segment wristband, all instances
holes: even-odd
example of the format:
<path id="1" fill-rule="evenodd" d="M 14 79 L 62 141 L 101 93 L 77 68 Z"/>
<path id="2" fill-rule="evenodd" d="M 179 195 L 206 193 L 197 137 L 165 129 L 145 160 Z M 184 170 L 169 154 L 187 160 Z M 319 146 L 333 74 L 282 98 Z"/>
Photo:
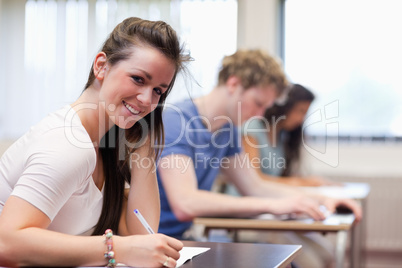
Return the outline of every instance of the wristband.
<path id="1" fill-rule="evenodd" d="M 107 251 L 104 254 L 104 256 L 108 261 L 107 267 L 116 267 L 115 254 L 113 250 L 113 233 L 111 229 L 107 229 L 104 234 L 106 247 L 107 247 Z"/>

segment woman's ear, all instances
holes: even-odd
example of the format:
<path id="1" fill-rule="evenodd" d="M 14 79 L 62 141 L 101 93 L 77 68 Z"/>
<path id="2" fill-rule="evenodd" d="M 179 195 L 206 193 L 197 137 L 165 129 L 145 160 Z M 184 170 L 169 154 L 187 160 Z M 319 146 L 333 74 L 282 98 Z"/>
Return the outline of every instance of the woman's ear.
<path id="1" fill-rule="evenodd" d="M 226 88 L 227 87 L 230 94 L 234 93 L 241 85 L 241 83 L 240 78 L 239 78 L 236 76 L 230 76 L 227 80 L 225 84 L 226 84 Z"/>
<path id="2" fill-rule="evenodd" d="M 105 73 L 105 72 L 107 69 L 107 58 L 105 53 L 103 52 L 99 52 L 96 56 L 94 61 L 93 70 L 95 77 L 99 80 L 103 80 Z"/>

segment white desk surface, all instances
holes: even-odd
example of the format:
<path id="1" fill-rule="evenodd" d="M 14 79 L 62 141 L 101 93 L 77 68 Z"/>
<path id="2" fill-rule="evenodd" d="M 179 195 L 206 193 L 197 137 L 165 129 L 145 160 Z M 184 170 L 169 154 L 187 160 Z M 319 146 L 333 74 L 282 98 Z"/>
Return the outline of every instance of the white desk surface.
<path id="1" fill-rule="evenodd" d="M 367 183 L 355 183 L 348 182 L 342 184 L 344 185 L 340 186 L 331 186 L 309 187 L 301 187 L 304 189 L 308 191 L 313 191 L 330 197 L 337 198 L 363 199 L 365 199 L 368 195 L 370 191 L 370 185 Z"/>

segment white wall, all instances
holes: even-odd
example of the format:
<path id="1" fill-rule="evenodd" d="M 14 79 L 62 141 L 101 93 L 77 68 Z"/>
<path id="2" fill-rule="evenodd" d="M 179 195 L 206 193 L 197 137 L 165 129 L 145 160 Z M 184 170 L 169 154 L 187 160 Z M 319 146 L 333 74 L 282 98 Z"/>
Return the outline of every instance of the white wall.
<path id="1" fill-rule="evenodd" d="M 238 39 L 237 44 L 239 49 L 244 48 L 262 48 L 266 50 L 270 53 L 278 56 L 279 50 L 279 14 L 280 0 L 238 0 Z"/>
<path id="2" fill-rule="evenodd" d="M 335 145 L 329 144 L 327 149 L 329 150 L 338 151 L 339 161 L 338 165 L 334 167 L 325 163 L 318 158 L 305 151 L 303 155 L 304 165 L 314 174 L 320 174 L 334 176 L 372 177 L 402 177 L 402 166 L 401 162 L 402 156 L 402 144 L 394 143 L 389 143 L 375 143 L 367 144 L 363 143 L 359 144 L 343 144 Z"/>
<path id="3" fill-rule="evenodd" d="M 28 92 L 24 92 L 25 82 L 22 78 L 21 73 L 24 72 L 24 64 L 23 57 L 16 57 L 15 54 L 11 53 L 13 51 L 20 54 L 24 54 L 24 32 L 20 31 L 24 26 L 25 21 L 24 16 L 24 12 L 25 0 L 17 0 L 13 1 L 0 1 L 0 9 L 1 13 L 0 20 L 0 30 L 3 34 L 0 36 L 7 37 L 0 41 L 0 70 L 7 70 L 7 72 L 0 72 L 0 121 L 5 121 L 11 114 L 15 119 L 12 123 L 12 129 L 18 129 L 21 127 L 19 123 L 19 117 L 30 115 L 30 112 L 22 113 L 21 110 L 24 106 L 24 102 L 29 101 L 26 96 Z M 18 98 L 11 97 L 6 88 L 15 88 L 19 91 Z M 5 107 L 7 107 L 6 102 L 15 104 L 6 110 Z M 0 129 L 0 134 L 10 131 L 10 129 Z M 8 75 L 8 79 L 4 78 Z"/>

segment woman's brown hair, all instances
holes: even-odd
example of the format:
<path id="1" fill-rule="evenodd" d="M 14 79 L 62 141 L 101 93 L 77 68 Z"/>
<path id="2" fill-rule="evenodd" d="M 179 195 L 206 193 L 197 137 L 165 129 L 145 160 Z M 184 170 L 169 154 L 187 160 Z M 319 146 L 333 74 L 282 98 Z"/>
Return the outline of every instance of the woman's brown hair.
<path id="1" fill-rule="evenodd" d="M 146 143 L 150 146 L 150 157 L 158 157 L 164 141 L 164 131 L 162 117 L 162 112 L 164 103 L 173 86 L 178 72 L 183 69 L 184 63 L 191 59 L 189 55 L 184 53 L 184 49 L 180 45 L 178 37 L 175 31 L 166 23 L 162 21 L 150 21 L 132 17 L 126 19 L 116 26 L 103 45 L 101 51 L 105 53 L 107 58 L 107 62 L 111 67 L 120 61 L 128 59 L 131 55 L 133 47 L 137 45 L 147 45 L 157 49 L 164 55 L 174 63 L 176 68 L 174 76 L 168 88 L 161 96 L 157 107 L 149 114 L 136 123 L 129 129 L 124 130 L 115 125 L 108 131 L 102 139 L 99 147 L 99 151 L 102 158 L 105 178 L 103 205 L 101 215 L 95 228 L 93 235 L 102 235 L 108 227 L 117 233 L 123 204 L 125 184 L 130 184 L 131 179 L 129 157 L 130 153 L 143 144 L 143 137 L 152 139 Z M 86 89 L 91 86 L 95 80 L 94 69 L 92 65 L 85 88 Z M 154 154 L 154 145 L 158 145 Z"/>
<path id="2" fill-rule="evenodd" d="M 291 84 L 288 89 L 288 93 L 286 98 L 286 102 L 282 104 L 275 104 L 271 107 L 266 110 L 264 116 L 267 121 L 273 126 L 277 121 L 279 117 L 286 116 L 290 112 L 297 103 L 302 102 L 313 102 L 315 98 L 314 94 L 309 90 L 303 86 L 299 84 Z M 292 175 L 292 167 L 294 163 L 298 161 L 300 157 L 300 153 L 302 138 L 302 126 L 298 126 L 298 127 L 290 131 L 286 131 L 283 135 L 284 153 L 286 166 L 281 175 L 282 176 L 287 177 Z M 277 136 L 277 133 L 273 134 Z"/>

